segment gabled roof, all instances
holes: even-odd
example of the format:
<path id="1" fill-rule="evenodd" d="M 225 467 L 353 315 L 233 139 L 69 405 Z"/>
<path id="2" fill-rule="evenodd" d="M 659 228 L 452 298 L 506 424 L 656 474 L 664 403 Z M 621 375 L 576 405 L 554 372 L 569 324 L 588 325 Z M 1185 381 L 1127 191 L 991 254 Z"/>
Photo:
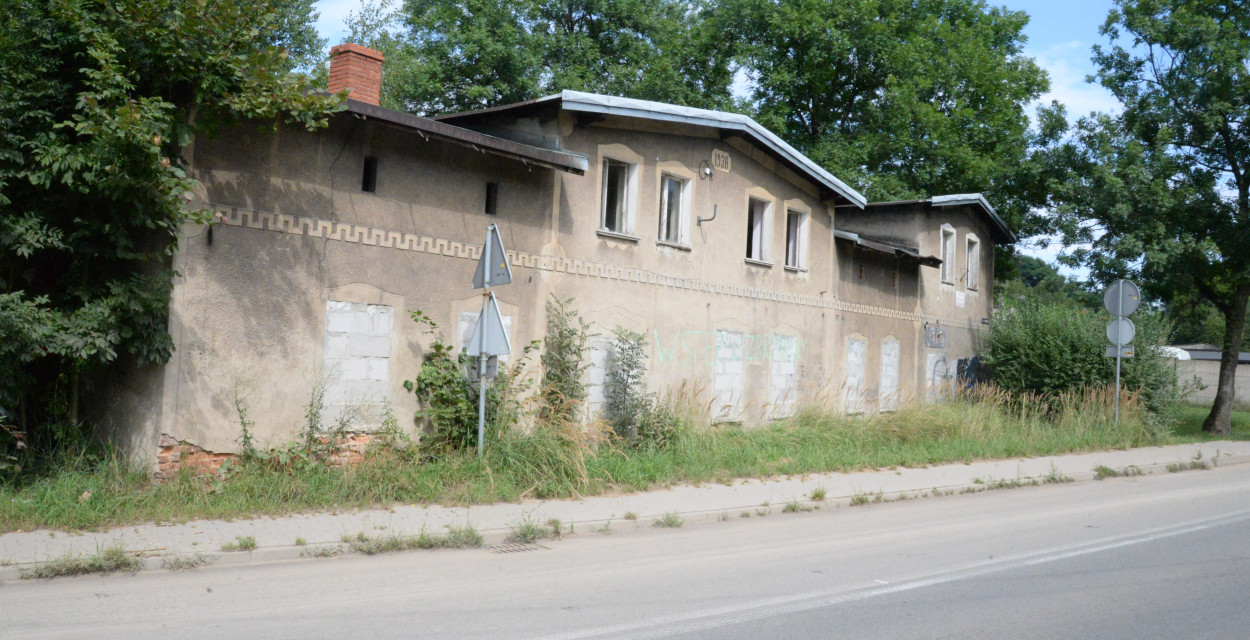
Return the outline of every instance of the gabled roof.
<path id="1" fill-rule="evenodd" d="M 488 135 L 458 126 L 385 108 L 368 103 L 347 99 L 346 112 L 365 118 L 379 121 L 429 137 L 472 148 L 479 151 L 513 159 L 521 162 L 560 170 L 580 175 L 587 170 L 589 162 L 587 156 L 578 153 L 542 148 Z"/>
<path id="2" fill-rule="evenodd" d="M 711 127 L 729 133 L 736 133 L 762 149 L 803 176 L 860 208 L 866 205 L 866 198 L 801 153 L 776 135 L 746 115 L 634 99 L 565 90 L 560 93 L 529 101 L 474 111 L 437 116 L 439 121 L 459 121 L 479 119 L 482 115 L 529 110 L 539 105 L 550 105 L 565 111 L 627 117 Z"/>
<path id="3" fill-rule="evenodd" d="M 1015 242 L 1018 238 L 997 213 L 981 193 L 972 193 L 968 194 L 958 194 L 938 196 L 933 196 L 929 201 L 933 206 L 938 207 L 969 205 L 975 205 L 980 207 L 998 230 L 1012 242 Z"/>
<path id="4" fill-rule="evenodd" d="M 977 193 L 935 196 L 926 199 L 877 202 L 869 203 L 867 207 L 893 207 L 901 205 L 918 204 L 925 204 L 940 208 L 969 205 L 979 207 L 989 222 L 993 231 L 998 234 L 998 238 L 1011 242 L 1017 241 L 1018 237 L 1003 220 L 982 194 Z"/>

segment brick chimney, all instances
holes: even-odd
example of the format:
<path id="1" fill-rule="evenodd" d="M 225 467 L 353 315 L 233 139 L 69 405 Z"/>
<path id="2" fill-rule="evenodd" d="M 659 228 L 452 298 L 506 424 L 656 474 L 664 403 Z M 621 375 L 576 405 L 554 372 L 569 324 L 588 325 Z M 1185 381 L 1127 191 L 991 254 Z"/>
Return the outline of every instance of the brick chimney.
<path id="1" fill-rule="evenodd" d="M 376 105 L 380 103 L 381 72 L 384 57 L 381 52 L 353 43 L 345 43 L 332 48 L 328 81 L 328 88 L 331 93 L 337 93 L 347 89 L 351 99 Z"/>

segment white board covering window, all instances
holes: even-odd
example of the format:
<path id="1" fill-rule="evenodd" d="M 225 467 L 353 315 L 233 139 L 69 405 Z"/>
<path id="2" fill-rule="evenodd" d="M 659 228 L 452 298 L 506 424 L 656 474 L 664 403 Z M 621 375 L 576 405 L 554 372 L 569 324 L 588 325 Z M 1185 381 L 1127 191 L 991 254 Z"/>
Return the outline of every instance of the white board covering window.
<path id="1" fill-rule="evenodd" d="M 770 382 L 772 418 L 784 418 L 793 415 L 798 395 L 797 383 L 798 339 L 794 336 L 772 335 L 772 342 Z"/>
<path id="2" fill-rule="evenodd" d="M 846 341 L 844 400 L 848 414 L 863 414 L 864 394 L 866 370 L 867 341 L 864 337 L 850 336 Z"/>
<path id="3" fill-rule="evenodd" d="M 748 202 L 746 258 L 752 260 L 760 262 L 766 262 L 769 256 L 767 248 L 769 221 L 772 204 L 765 200 L 750 197 Z"/>
<path id="4" fill-rule="evenodd" d="M 740 412 L 744 386 L 744 336 L 743 332 L 719 330 L 716 333 L 713 390 L 714 394 L 712 411 L 716 421 L 728 421 L 737 420 Z"/>
<path id="5" fill-rule="evenodd" d="M 665 173 L 661 178 L 658 240 L 674 244 L 687 244 L 687 230 L 688 206 L 687 199 L 688 181 Z"/>
<path id="6" fill-rule="evenodd" d="M 323 359 L 325 383 L 325 409 L 321 417 L 324 425 L 336 425 L 341 419 L 353 428 L 377 423 L 384 405 L 389 401 L 390 386 L 389 363 L 394 312 L 391 306 L 328 300 L 326 306 Z"/>
<path id="7" fill-rule="evenodd" d="M 895 338 L 885 338 L 881 344 L 881 371 L 878 404 L 880 411 L 886 412 L 896 410 L 899 402 L 898 389 L 900 362 L 900 344 Z"/>
<path id="8" fill-rule="evenodd" d="M 941 228 L 941 258 L 942 262 L 941 273 L 943 282 L 953 283 L 955 279 L 955 238 L 956 234 L 954 228 L 948 224 L 944 224 Z"/>

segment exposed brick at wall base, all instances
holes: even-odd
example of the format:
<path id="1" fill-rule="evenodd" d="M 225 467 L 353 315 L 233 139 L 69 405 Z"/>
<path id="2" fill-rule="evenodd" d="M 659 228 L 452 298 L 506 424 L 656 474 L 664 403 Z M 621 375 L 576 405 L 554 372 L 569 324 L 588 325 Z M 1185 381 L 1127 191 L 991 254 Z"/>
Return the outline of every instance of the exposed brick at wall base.
<path id="1" fill-rule="evenodd" d="M 178 440 L 167 434 L 162 434 L 157 458 L 158 462 L 157 479 L 169 479 L 181 470 L 185 469 L 200 475 L 219 475 L 221 467 L 226 461 L 237 457 L 237 454 L 212 452 L 190 443 Z M 366 433 L 347 433 L 339 442 L 337 452 L 327 456 L 326 463 L 331 466 L 353 465 L 362 461 L 368 448 L 374 442 L 374 435 Z M 321 438 L 321 444 L 329 444 L 329 438 Z"/>

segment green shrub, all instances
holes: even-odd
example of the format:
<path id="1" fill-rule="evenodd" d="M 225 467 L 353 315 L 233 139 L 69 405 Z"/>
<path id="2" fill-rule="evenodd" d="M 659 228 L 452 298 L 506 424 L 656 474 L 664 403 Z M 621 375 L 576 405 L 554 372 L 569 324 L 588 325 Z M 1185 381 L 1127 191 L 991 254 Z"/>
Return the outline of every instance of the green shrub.
<path id="1" fill-rule="evenodd" d="M 568 420 L 573 418 L 588 393 L 582 376 L 588 366 L 584 358 L 591 335 L 589 326 L 576 310 L 570 309 L 571 298 L 565 299 L 553 296 L 546 304 L 547 323 L 545 345 L 541 360 L 544 370 L 541 389 L 542 401 L 539 413 L 540 420 Z"/>
<path id="2" fill-rule="evenodd" d="M 605 397 L 604 418 L 618 436 L 631 441 L 637 438 L 640 425 L 651 406 L 653 400 L 646 390 L 646 341 L 643 334 L 618 327 L 614 332 L 613 350 L 608 362 L 604 391 Z"/>
<path id="3" fill-rule="evenodd" d="M 476 447 L 479 398 L 479 384 L 469 381 L 468 371 L 478 363 L 463 350 L 457 356 L 452 346 L 444 342 L 434 321 L 419 310 L 410 314 L 415 322 L 426 326 L 425 333 L 433 338 L 430 347 L 425 354 L 416 381 L 404 381 L 404 388 L 415 393 L 422 406 L 416 417 L 425 421 L 428 430 L 421 442 L 423 448 L 462 450 Z M 498 376 L 488 383 L 486 403 L 486 433 L 500 433 L 517 420 L 521 412 L 521 398 L 526 386 L 522 372 L 527 356 L 539 345 L 536 341 L 524 347 L 522 356 L 511 367 L 501 368 Z"/>
<path id="4" fill-rule="evenodd" d="M 1004 308 L 995 315 L 994 323 L 986 336 L 985 363 L 992 368 L 994 384 L 1013 395 L 1034 394 L 1044 399 L 1054 398 L 1063 393 L 1113 385 L 1115 380 L 1115 359 L 1106 357 L 1107 340 L 1105 331 L 1110 315 L 1059 304 L 1047 304 L 1026 298 L 1022 300 L 1008 300 Z M 1122 361 L 1122 384 L 1125 389 L 1139 393 L 1146 408 L 1156 414 L 1163 412 L 1176 401 L 1176 374 L 1158 348 L 1166 343 L 1169 329 L 1161 314 L 1142 308 L 1132 319 L 1137 329 L 1134 341 L 1135 357 Z"/>

